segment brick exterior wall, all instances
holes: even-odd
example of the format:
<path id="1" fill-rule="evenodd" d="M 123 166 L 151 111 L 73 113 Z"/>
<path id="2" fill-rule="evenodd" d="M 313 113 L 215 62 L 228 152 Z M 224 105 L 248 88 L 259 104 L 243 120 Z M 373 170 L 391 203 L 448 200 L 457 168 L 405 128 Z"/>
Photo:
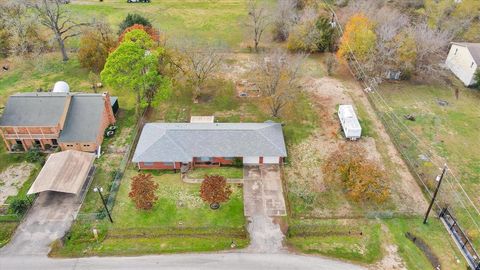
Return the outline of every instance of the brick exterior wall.
<path id="1" fill-rule="evenodd" d="M 143 162 L 138 162 L 140 163 L 137 163 L 138 168 L 144 170 L 167 170 L 180 169 L 182 164 L 181 162 L 177 162 L 169 164 L 168 163 L 160 162 L 147 163 Z"/>
<path id="2" fill-rule="evenodd" d="M 46 144 L 52 145 L 52 139 L 58 138 L 60 130 L 59 126 L 53 127 L 0 127 L 0 133 L 8 150 L 12 152 L 12 147 L 17 144 L 17 140 L 21 141 L 23 146 L 26 151 L 36 144 L 35 141 L 36 140 L 40 143 L 39 147 L 43 150 L 46 150 Z"/>
<path id="3" fill-rule="evenodd" d="M 24 149 L 27 150 L 36 145 L 35 140 L 39 141 L 41 150 L 47 150 L 46 145 L 53 145 L 52 139 L 58 139 L 66 117 L 66 113 L 68 110 L 68 106 L 66 106 L 64 114 L 61 118 L 59 123 L 55 126 L 47 127 L 0 127 L 0 134 L 8 150 L 12 152 L 12 146 L 17 144 L 17 140 L 21 140 Z M 103 97 L 105 105 L 96 141 L 88 142 L 77 142 L 59 143 L 61 150 L 77 150 L 87 152 L 95 152 L 102 143 L 103 142 L 105 129 L 110 125 L 115 124 L 115 120 L 108 93 L 104 93 Z M 71 104 L 69 99 L 67 105 Z"/>

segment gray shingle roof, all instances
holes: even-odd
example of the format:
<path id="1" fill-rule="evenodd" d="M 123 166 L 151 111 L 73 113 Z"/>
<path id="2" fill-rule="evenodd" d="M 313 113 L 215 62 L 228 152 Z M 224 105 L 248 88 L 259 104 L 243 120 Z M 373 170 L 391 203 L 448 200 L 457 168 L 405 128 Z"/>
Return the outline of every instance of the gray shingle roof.
<path id="1" fill-rule="evenodd" d="M 63 93 L 23 93 L 21 94 L 17 94 L 10 96 L 7 102 L 2 116 L 0 119 L 0 126 L 54 126 L 58 124 L 63 113 L 67 102 L 67 95 Z"/>
<path id="2" fill-rule="evenodd" d="M 480 43 L 476 43 L 458 42 L 454 42 L 451 44 L 454 44 L 467 47 L 474 60 L 477 65 L 480 65 Z"/>
<path id="3" fill-rule="evenodd" d="M 281 125 L 277 123 L 150 123 L 145 125 L 136 148 L 133 159 L 134 162 L 187 162 L 191 161 L 193 157 L 234 157 L 257 156 L 279 156 L 283 157 L 287 156 L 285 144 Z"/>
<path id="4" fill-rule="evenodd" d="M 97 136 L 100 131 L 100 126 L 102 122 L 102 115 L 104 108 L 104 101 L 101 94 L 77 94 L 73 95 L 65 123 L 64 129 L 62 131 L 58 140 L 60 142 L 94 142 L 97 140 Z"/>

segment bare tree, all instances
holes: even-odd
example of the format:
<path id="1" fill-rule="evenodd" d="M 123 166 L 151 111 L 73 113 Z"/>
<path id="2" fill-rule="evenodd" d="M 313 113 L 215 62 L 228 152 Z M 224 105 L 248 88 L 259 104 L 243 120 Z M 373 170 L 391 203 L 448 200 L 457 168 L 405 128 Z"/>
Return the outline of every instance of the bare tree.
<path id="1" fill-rule="evenodd" d="M 171 59 L 171 61 L 182 73 L 188 77 L 188 79 L 192 84 L 194 88 L 194 93 L 193 98 L 196 103 L 208 79 L 212 77 L 218 69 L 223 59 L 220 49 L 218 47 L 206 45 L 207 46 L 200 46 L 193 44 L 189 44 L 178 48 L 179 53 L 177 59 Z"/>
<path id="2" fill-rule="evenodd" d="M 58 44 L 62 53 L 63 61 L 68 61 L 68 57 L 65 46 L 65 41 L 70 38 L 76 36 L 80 34 L 80 32 L 74 30 L 83 25 L 88 25 L 85 23 L 78 23 L 73 20 L 70 13 L 63 7 L 64 0 L 35 0 L 30 3 L 30 5 L 36 12 L 38 16 L 39 22 L 43 25 L 47 27 L 54 33 L 54 37 Z"/>
<path id="3" fill-rule="evenodd" d="M 452 33 L 436 29 L 430 29 L 426 23 L 421 23 L 414 26 L 409 30 L 414 32 L 413 33 L 416 43 L 416 49 L 417 57 L 416 59 L 417 71 L 426 75 L 427 75 L 439 70 L 439 64 L 445 56 L 445 51 L 453 37 Z"/>
<path id="4" fill-rule="evenodd" d="M 298 81 L 300 69 L 306 57 L 303 53 L 291 55 L 280 49 L 277 49 L 270 53 L 261 56 L 256 65 L 256 69 L 258 85 L 261 92 L 268 100 L 272 117 L 278 117 L 281 111 L 295 96 L 299 88 Z"/>
<path id="5" fill-rule="evenodd" d="M 263 34 L 270 23 L 269 19 L 269 15 L 266 7 L 259 5 L 257 0 L 249 0 L 248 5 L 248 12 L 249 20 L 247 24 L 252 30 L 253 32 L 254 46 L 255 52 L 258 52 L 258 46 L 261 40 Z"/>
<path id="6" fill-rule="evenodd" d="M 273 39 L 277 41 L 284 41 L 288 38 L 291 28 L 299 19 L 298 13 L 296 8 L 297 4 L 297 0 L 279 0 L 273 16 Z"/>
<path id="7" fill-rule="evenodd" d="M 25 2 L 19 1 L 8 0 L 0 3 L 0 21 L 4 28 L 10 36 L 10 53 L 15 54 L 23 54 L 31 52 L 38 47 L 42 47 L 41 44 L 45 43 L 40 36 L 39 30 L 36 24 L 35 18 L 31 16 L 28 16 L 27 7 Z"/>

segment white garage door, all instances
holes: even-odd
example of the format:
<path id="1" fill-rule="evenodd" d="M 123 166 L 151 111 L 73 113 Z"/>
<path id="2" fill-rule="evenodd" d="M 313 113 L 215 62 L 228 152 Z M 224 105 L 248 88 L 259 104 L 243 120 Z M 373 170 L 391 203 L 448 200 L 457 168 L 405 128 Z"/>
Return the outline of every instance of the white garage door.
<path id="1" fill-rule="evenodd" d="M 263 157 L 263 163 L 266 164 L 278 164 L 280 159 L 278 156 L 276 157 Z"/>
<path id="2" fill-rule="evenodd" d="M 243 163 L 246 164 L 259 164 L 259 157 L 257 156 L 255 157 L 243 157 Z"/>

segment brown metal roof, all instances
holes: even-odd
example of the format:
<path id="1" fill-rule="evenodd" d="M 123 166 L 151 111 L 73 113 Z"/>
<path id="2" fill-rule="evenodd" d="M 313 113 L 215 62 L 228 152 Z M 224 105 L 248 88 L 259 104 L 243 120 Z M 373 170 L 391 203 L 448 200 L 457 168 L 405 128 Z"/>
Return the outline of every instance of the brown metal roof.
<path id="1" fill-rule="evenodd" d="M 62 152 L 51 154 L 34 182 L 28 192 L 28 194 L 32 194 L 47 191 L 53 191 L 66 193 L 79 194 L 91 168 L 96 155 L 88 153 L 72 150 L 68 150 Z"/>

